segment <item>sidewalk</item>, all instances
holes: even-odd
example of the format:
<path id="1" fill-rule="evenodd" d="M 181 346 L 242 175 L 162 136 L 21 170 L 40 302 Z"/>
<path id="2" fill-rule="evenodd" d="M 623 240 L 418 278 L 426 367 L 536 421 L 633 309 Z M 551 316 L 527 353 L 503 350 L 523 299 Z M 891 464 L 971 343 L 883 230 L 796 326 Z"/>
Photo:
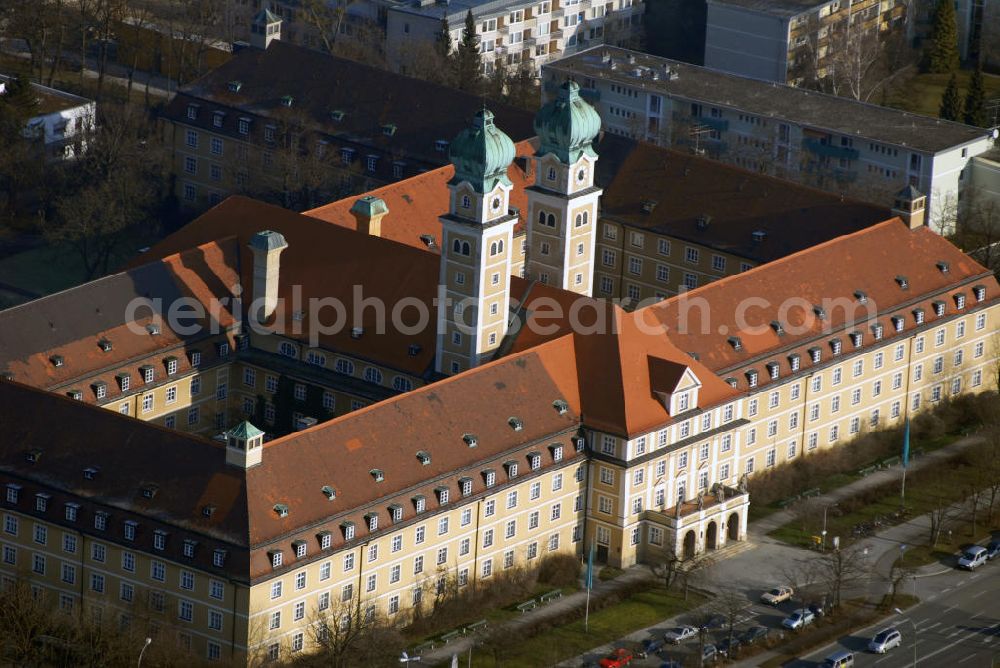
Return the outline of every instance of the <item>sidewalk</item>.
<path id="1" fill-rule="evenodd" d="M 506 622 L 503 626 L 514 638 L 519 627 L 530 625 L 562 615 L 571 610 L 585 607 L 587 592 L 582 590 L 561 597 Z M 445 644 L 441 644 L 429 651 L 421 652 L 421 663 L 425 665 L 434 665 L 448 661 L 456 654 L 461 658 L 467 655 L 471 645 L 477 640 L 477 636 L 464 636 Z M 591 596 L 598 597 L 631 584 L 654 577 L 646 566 L 638 566 L 624 571 L 618 578 L 606 581 L 595 580 Z M 465 666 L 464 658 L 460 663 Z"/>

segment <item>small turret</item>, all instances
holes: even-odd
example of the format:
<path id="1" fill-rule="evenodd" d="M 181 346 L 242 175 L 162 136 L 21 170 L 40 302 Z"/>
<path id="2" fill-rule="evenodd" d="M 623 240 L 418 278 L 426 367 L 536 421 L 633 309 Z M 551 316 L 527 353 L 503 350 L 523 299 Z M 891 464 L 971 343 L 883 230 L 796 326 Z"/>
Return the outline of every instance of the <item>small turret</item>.
<path id="1" fill-rule="evenodd" d="M 246 469 L 260 464 L 262 460 L 262 451 L 264 432 L 257 428 L 248 421 L 244 421 L 235 427 L 226 434 L 226 460 L 228 464 Z"/>
<path id="2" fill-rule="evenodd" d="M 351 208 L 350 212 L 354 217 L 357 223 L 357 229 L 359 233 L 375 236 L 381 236 L 381 222 L 389 210 L 384 200 L 375 196 L 367 195 L 358 199 Z"/>
<path id="3" fill-rule="evenodd" d="M 265 7 L 255 16 L 251 25 L 251 30 L 250 43 L 253 48 L 266 49 L 272 41 L 281 39 L 281 25 L 282 19 L 274 14 Z"/>
<path id="4" fill-rule="evenodd" d="M 926 224 L 926 196 L 910 184 L 896 195 L 892 212 L 895 216 L 899 216 L 910 229 L 916 229 Z"/>

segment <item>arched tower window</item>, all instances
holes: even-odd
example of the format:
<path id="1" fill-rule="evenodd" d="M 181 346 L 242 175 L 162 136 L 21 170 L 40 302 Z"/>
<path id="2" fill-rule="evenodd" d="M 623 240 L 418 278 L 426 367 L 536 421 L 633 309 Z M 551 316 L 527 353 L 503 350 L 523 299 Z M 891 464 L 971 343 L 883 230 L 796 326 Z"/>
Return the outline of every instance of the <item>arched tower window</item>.
<path id="1" fill-rule="evenodd" d="M 462 253 L 461 242 L 459 239 L 455 239 L 453 243 L 453 252 L 458 253 Z"/>
<path id="2" fill-rule="evenodd" d="M 550 227 L 554 228 L 556 224 L 555 222 L 555 218 L 554 214 L 549 213 L 547 219 L 547 225 Z"/>
<path id="3" fill-rule="evenodd" d="M 583 218 L 582 214 L 577 214 L 575 218 L 575 226 L 577 227 L 581 227 L 583 223 Z"/>
<path id="4" fill-rule="evenodd" d="M 498 253 L 503 253 L 504 251 L 504 243 L 502 239 L 498 241 Z"/>
<path id="5" fill-rule="evenodd" d="M 548 180 L 553 181 L 556 179 L 556 171 L 554 167 L 550 167 L 548 171 Z"/>
<path id="6" fill-rule="evenodd" d="M 492 242 L 494 243 L 491 243 L 490 251 L 490 255 L 493 256 L 497 255 L 498 251 L 498 246 L 497 242 Z"/>
<path id="7" fill-rule="evenodd" d="M 462 200 L 462 207 L 467 209 L 471 207 L 471 200 L 469 196 L 467 195 L 463 195 Z"/>
<path id="8" fill-rule="evenodd" d="M 539 211 L 538 218 L 538 222 L 541 226 L 546 224 L 546 215 L 544 211 Z"/>

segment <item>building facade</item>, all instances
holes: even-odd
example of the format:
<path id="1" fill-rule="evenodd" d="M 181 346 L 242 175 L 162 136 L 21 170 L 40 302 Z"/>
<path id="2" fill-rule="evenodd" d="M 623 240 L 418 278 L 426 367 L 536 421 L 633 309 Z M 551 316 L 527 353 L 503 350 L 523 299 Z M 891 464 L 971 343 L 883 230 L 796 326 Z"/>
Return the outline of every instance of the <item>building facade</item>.
<path id="1" fill-rule="evenodd" d="M 563 80 L 573 78 L 580 82 L 582 95 L 593 102 L 609 132 L 664 145 L 680 147 L 742 167 L 888 205 L 895 193 L 910 184 L 928 195 L 929 225 L 945 234 L 954 229 L 955 215 L 968 179 L 969 160 L 993 146 L 993 132 L 838 97 L 734 75 L 640 53 L 605 46 L 543 67 L 543 97 L 550 100 Z"/>
<path id="2" fill-rule="evenodd" d="M 46 161 L 55 162 L 74 159 L 86 151 L 87 144 L 96 127 L 96 102 L 76 95 L 31 82 L 30 86 L 37 102 L 35 113 L 28 121 L 24 131 L 25 138 L 37 141 Z M 4 95 L 13 83 L 12 77 L 0 75 L 0 96 Z"/>

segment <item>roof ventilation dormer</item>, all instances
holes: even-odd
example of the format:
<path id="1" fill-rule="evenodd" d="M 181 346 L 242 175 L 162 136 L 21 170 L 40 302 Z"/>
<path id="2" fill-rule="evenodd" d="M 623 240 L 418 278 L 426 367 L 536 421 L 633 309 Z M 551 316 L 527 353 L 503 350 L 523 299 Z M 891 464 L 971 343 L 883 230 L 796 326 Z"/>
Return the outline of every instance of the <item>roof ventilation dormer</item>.
<path id="1" fill-rule="evenodd" d="M 201 512 L 203 517 L 208 518 L 212 517 L 216 509 L 216 506 L 211 504 L 207 504 L 202 507 Z"/>
<path id="2" fill-rule="evenodd" d="M 697 218 L 696 225 L 698 229 L 703 230 L 708 228 L 711 222 L 712 218 L 709 214 L 702 214 Z"/>
<path id="3" fill-rule="evenodd" d="M 278 516 L 282 518 L 287 517 L 289 513 L 289 508 L 287 504 L 278 503 L 273 506 L 273 509 Z"/>
<path id="4" fill-rule="evenodd" d="M 351 331 L 351 339 L 360 339 L 363 335 L 364 331 L 363 327 L 353 327 Z"/>
<path id="5" fill-rule="evenodd" d="M 735 351 L 741 351 L 743 347 L 742 342 L 740 338 L 735 336 L 732 336 L 727 339 L 728 342 L 732 347 Z"/>
<path id="6" fill-rule="evenodd" d="M 57 368 L 63 367 L 65 362 L 63 355 L 52 355 L 49 359 L 53 366 Z"/>
<path id="7" fill-rule="evenodd" d="M 240 92 L 243 85 L 241 81 L 237 80 L 230 80 L 227 85 L 229 92 L 236 93 Z"/>
<path id="8" fill-rule="evenodd" d="M 658 203 L 656 200 L 648 199 L 642 201 L 641 205 L 641 209 L 643 213 L 649 214 L 653 212 L 656 207 Z"/>
<path id="9" fill-rule="evenodd" d="M 469 448 L 475 448 L 478 444 L 478 440 L 476 435 L 469 433 L 463 434 L 463 440 Z"/>
<path id="10" fill-rule="evenodd" d="M 294 98 L 290 95 L 284 95 L 281 99 L 281 105 L 288 108 L 292 107 L 294 103 Z"/>
<path id="11" fill-rule="evenodd" d="M 860 290 L 856 290 L 854 293 L 855 298 L 859 304 L 863 304 L 867 303 L 868 297 L 864 291 Z"/>
<path id="12" fill-rule="evenodd" d="M 142 486 L 141 491 L 143 498 L 148 499 L 152 499 L 156 496 L 159 486 L 152 484 Z"/>
<path id="13" fill-rule="evenodd" d="M 36 448 L 29 450 L 26 454 L 26 461 L 33 464 L 38 462 L 42 455 L 42 450 Z"/>
<path id="14" fill-rule="evenodd" d="M 345 112 L 342 110 L 334 110 L 330 112 L 330 117 L 332 121 L 338 122 L 342 121 L 345 117 Z"/>
<path id="15" fill-rule="evenodd" d="M 420 461 L 421 465 L 428 466 L 431 462 L 431 456 L 429 452 L 423 450 L 416 452 L 416 458 Z"/>
<path id="16" fill-rule="evenodd" d="M 336 500 L 336 491 L 332 486 L 326 485 L 321 488 L 321 491 L 326 498 L 330 501 Z"/>
<path id="17" fill-rule="evenodd" d="M 148 323 L 145 328 L 148 333 L 152 336 L 159 335 L 161 332 L 160 324 L 156 323 Z"/>
<path id="18" fill-rule="evenodd" d="M 558 399 L 553 402 L 553 406 L 559 415 L 564 415 L 568 410 L 568 404 L 565 400 Z"/>
<path id="19" fill-rule="evenodd" d="M 384 136 L 393 137 L 397 130 L 397 125 L 390 123 L 381 126 L 381 131 Z"/>
<path id="20" fill-rule="evenodd" d="M 947 274 L 950 270 L 950 264 L 946 261 L 940 261 L 936 263 L 937 267 L 942 274 Z"/>
<path id="21" fill-rule="evenodd" d="M 83 475 L 86 480 L 95 480 L 99 472 L 99 467 L 93 467 L 88 467 L 83 469 Z"/>
<path id="22" fill-rule="evenodd" d="M 774 321 L 771 321 L 770 325 L 772 329 L 779 337 L 785 334 L 782 323 L 774 319 Z"/>
<path id="23" fill-rule="evenodd" d="M 813 308 L 814 315 L 820 320 L 825 320 L 827 315 L 825 308 L 819 305 L 814 305 Z"/>
<path id="24" fill-rule="evenodd" d="M 72 389 L 68 391 L 67 390 L 67 394 L 71 399 L 79 401 L 82 400 L 82 392 L 77 389 Z"/>
<path id="25" fill-rule="evenodd" d="M 113 347 L 111 341 L 106 338 L 101 338 L 98 342 L 100 349 L 104 352 L 111 352 Z"/>
<path id="26" fill-rule="evenodd" d="M 767 233 L 762 230 L 754 230 L 751 234 L 752 241 L 756 243 L 762 242 L 766 239 Z"/>
<path id="27" fill-rule="evenodd" d="M 412 357 L 419 355 L 422 350 L 422 346 L 419 344 L 410 344 L 408 347 L 408 355 Z"/>
<path id="28" fill-rule="evenodd" d="M 515 431 L 521 431 L 523 428 L 523 422 L 519 417 L 513 416 L 507 419 L 508 425 Z"/>
<path id="29" fill-rule="evenodd" d="M 902 290 L 907 290 L 909 286 L 907 277 L 902 275 L 898 275 L 895 277 L 895 281 Z"/>
<path id="30" fill-rule="evenodd" d="M 384 472 L 380 469 L 370 469 L 370 474 L 375 482 L 379 482 L 379 483 L 384 481 Z"/>

